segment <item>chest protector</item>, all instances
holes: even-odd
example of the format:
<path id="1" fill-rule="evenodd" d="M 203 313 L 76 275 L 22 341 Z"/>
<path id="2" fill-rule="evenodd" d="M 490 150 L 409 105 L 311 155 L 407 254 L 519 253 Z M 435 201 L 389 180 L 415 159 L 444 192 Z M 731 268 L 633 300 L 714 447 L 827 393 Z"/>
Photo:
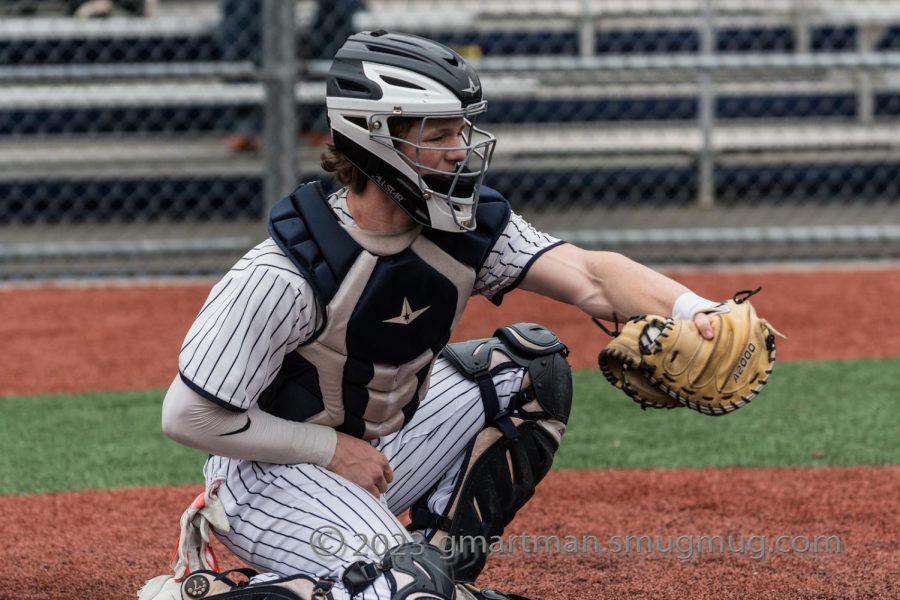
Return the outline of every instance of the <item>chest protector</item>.
<path id="1" fill-rule="evenodd" d="M 258 403 L 263 410 L 285 419 L 326 425 L 362 439 L 373 439 L 398 430 L 411 418 L 426 393 L 432 364 L 450 337 L 463 312 L 478 272 L 507 223 L 511 212 L 507 201 L 495 191 L 483 187 L 476 215 L 478 226 L 473 232 L 451 233 L 416 227 L 406 234 L 385 236 L 342 225 L 335 217 L 319 182 L 304 185 L 275 205 L 270 214 L 269 234 L 312 286 L 323 318 L 313 338 L 288 355 L 274 381 L 262 394 Z"/>

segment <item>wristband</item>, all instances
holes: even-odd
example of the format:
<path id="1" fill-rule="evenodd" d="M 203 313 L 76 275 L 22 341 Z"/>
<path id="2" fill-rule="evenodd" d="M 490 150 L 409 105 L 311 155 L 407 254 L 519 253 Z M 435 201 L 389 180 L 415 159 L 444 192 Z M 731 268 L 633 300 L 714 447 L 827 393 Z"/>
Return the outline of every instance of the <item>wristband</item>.
<path id="1" fill-rule="evenodd" d="M 695 315 L 702 312 L 708 313 L 713 312 L 721 312 L 721 303 L 715 302 L 702 297 L 695 293 L 689 291 L 680 295 L 673 304 L 672 317 L 677 320 L 692 320 Z"/>

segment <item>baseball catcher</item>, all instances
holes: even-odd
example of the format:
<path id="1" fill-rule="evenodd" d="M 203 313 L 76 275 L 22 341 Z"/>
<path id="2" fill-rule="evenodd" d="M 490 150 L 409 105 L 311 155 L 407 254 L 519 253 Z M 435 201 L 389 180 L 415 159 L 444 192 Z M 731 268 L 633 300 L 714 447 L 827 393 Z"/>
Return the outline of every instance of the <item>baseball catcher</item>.
<path id="1" fill-rule="evenodd" d="M 169 438 L 210 455 L 204 466 L 205 492 L 184 512 L 174 571 L 149 580 L 139 595 L 140 600 L 229 599 L 513 599 L 522 597 L 482 589 L 476 582 L 488 558 L 486 545 L 460 546 L 463 539 L 495 540 L 532 496 L 551 466 L 567 427 L 573 397 L 567 346 L 552 332 L 537 323 L 513 323 L 480 340 L 448 344 L 471 295 L 482 295 L 496 304 L 517 287 L 578 307 L 590 316 L 609 320 L 614 314 L 662 314 L 689 321 L 704 339 L 713 340 L 716 330 L 708 314 L 725 310 L 672 280 L 617 253 L 584 250 L 538 231 L 513 211 L 505 196 L 484 184 L 497 139 L 477 123 L 488 108 L 477 72 L 457 53 L 442 45 L 413 35 L 378 31 L 352 34 L 336 54 L 327 79 L 326 103 L 332 138 L 321 165 L 341 185 L 331 191 L 320 181 L 305 183 L 275 205 L 268 219 L 268 238 L 248 252 L 211 290 L 179 353 L 179 368 L 162 405 L 162 429 Z M 208 545 L 213 536 L 254 570 L 221 574 Z M 628 392 L 639 389 L 624 352 L 618 371 Z M 412 523 L 406 528 L 396 517 L 409 509 Z M 577 591 L 562 590 L 559 597 L 578 597 Z M 646 402 L 662 402 L 660 392 Z"/>
<path id="2" fill-rule="evenodd" d="M 749 299 L 758 289 L 735 293 L 733 298 L 717 306 L 711 321 L 713 332 L 712 339 L 703 338 L 692 321 L 649 315 L 633 317 L 615 334 L 615 338 L 599 355 L 599 368 L 611 383 L 644 408 L 666 408 L 687 407 L 707 415 L 718 416 L 737 410 L 757 396 L 767 382 L 775 363 L 775 335 L 782 335 L 758 316 Z"/>

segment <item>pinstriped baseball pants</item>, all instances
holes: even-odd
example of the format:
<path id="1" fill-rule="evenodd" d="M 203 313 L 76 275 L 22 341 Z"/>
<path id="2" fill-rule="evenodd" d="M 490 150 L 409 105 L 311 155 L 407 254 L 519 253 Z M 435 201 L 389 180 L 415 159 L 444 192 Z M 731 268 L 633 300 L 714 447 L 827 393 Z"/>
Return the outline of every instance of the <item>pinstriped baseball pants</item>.
<path id="1" fill-rule="evenodd" d="M 362 488 L 320 466 L 311 464 L 279 465 L 215 457 L 209 459 L 204 469 L 207 480 L 224 479 L 218 493 L 229 519 L 232 532 L 218 536 L 235 555 L 267 572 L 253 582 L 301 573 L 317 578 L 330 576 L 339 580 L 345 567 L 357 561 L 378 561 L 387 548 L 412 539 L 396 517 L 438 483 L 436 491 L 429 497 L 429 507 L 437 513 L 444 509 L 460 471 L 466 445 L 484 428 L 484 411 L 477 384 L 460 375 L 449 362 L 441 358 L 435 362 L 428 394 L 410 422 L 401 430 L 372 443 L 387 456 L 395 475 L 384 496 L 376 499 Z M 525 369 L 517 368 L 500 372 L 493 377 L 502 410 L 520 389 Z M 356 598 L 390 600 L 390 584 L 384 575 Z M 349 595 L 339 583 L 333 590 L 335 600 L 349 599 Z"/>

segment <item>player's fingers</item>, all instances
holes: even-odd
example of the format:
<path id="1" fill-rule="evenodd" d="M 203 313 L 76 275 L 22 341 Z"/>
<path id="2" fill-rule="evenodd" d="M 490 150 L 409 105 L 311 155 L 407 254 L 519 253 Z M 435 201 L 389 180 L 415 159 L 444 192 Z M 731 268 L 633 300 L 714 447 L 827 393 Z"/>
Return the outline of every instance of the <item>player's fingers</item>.
<path id="1" fill-rule="evenodd" d="M 359 484 L 367 491 L 374 496 L 377 497 L 382 493 L 382 485 L 380 477 L 374 473 L 368 473 L 366 479 Z"/>
<path id="2" fill-rule="evenodd" d="M 386 463 L 383 469 L 384 476 L 388 484 L 392 482 L 394 477 L 393 470 L 390 464 Z"/>
<path id="3" fill-rule="evenodd" d="M 709 339 L 714 339 L 714 331 L 708 315 L 704 313 L 699 313 L 694 317 L 694 321 L 699 331 L 704 338 Z"/>

